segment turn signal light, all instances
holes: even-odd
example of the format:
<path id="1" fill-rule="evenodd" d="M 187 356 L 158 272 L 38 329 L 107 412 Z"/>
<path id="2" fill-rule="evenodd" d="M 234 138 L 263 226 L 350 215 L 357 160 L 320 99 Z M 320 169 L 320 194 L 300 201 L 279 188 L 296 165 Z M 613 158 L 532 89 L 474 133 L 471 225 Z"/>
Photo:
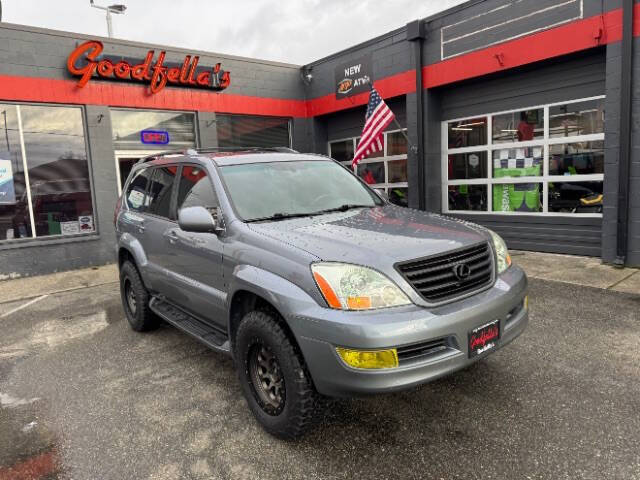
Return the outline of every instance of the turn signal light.
<path id="1" fill-rule="evenodd" d="M 361 369 L 376 369 L 393 368 L 399 365 L 398 357 L 396 349 L 378 350 L 359 350 L 337 347 L 336 350 L 339 355 L 348 366 Z"/>

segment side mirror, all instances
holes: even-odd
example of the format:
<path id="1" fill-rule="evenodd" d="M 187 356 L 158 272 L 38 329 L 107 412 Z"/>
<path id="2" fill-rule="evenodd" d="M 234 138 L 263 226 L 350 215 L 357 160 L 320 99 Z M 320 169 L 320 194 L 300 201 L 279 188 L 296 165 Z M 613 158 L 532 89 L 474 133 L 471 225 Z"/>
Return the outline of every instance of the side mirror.
<path id="1" fill-rule="evenodd" d="M 389 200 L 388 194 L 382 189 L 376 188 L 374 189 L 380 198 L 381 198 L 385 201 L 388 202 Z"/>
<path id="2" fill-rule="evenodd" d="M 201 206 L 194 206 L 181 209 L 178 214 L 178 223 L 181 230 L 188 232 L 215 233 L 218 229 L 218 223 L 207 209 Z"/>

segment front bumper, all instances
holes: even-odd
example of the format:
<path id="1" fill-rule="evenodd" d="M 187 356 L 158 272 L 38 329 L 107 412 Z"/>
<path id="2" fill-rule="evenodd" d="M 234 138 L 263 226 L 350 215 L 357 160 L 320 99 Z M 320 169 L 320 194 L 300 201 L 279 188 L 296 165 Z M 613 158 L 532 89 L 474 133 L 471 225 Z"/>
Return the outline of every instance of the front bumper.
<path id="1" fill-rule="evenodd" d="M 473 296 L 439 307 L 428 309 L 414 305 L 366 312 L 347 312 L 318 307 L 307 310 L 302 314 L 290 316 L 288 320 L 301 348 L 315 385 L 320 393 L 330 396 L 349 396 L 396 391 L 413 387 L 433 380 L 463 368 L 507 344 L 523 332 L 528 322 L 528 311 L 523 301 L 527 291 L 527 277 L 520 268 L 513 266 L 499 277 L 493 287 Z M 340 359 L 335 350 L 336 346 L 358 349 L 379 349 L 404 347 L 443 339 L 445 344 L 429 354 L 403 361 L 395 368 L 376 370 L 355 369 L 348 366 Z M 467 335 L 470 330 L 495 319 L 500 321 L 501 337 L 495 348 L 473 358 L 468 357 Z"/>

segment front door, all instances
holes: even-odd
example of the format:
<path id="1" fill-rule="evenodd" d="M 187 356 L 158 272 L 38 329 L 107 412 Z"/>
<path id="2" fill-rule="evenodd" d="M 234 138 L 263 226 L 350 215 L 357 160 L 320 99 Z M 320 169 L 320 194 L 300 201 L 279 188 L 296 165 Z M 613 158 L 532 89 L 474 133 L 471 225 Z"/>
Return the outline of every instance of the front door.
<path id="1" fill-rule="evenodd" d="M 168 295 L 175 303 L 204 320 L 224 330 L 226 329 L 226 292 L 223 275 L 223 239 L 214 233 L 204 233 L 184 232 L 176 225 L 165 232 L 166 249 L 170 254 L 172 281 Z M 203 206 L 214 215 L 219 204 L 211 180 L 201 167 L 185 165 L 181 171 L 177 193 L 177 213 L 182 207 Z"/>

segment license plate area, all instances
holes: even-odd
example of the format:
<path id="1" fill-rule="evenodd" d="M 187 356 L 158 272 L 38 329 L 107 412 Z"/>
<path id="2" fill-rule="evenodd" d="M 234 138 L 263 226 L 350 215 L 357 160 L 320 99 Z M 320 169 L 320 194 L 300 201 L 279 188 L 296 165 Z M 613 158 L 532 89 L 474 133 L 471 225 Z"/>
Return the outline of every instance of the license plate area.
<path id="1" fill-rule="evenodd" d="M 469 358 L 473 358 L 484 353 L 495 349 L 501 336 L 500 325 L 500 321 L 496 319 L 473 329 L 468 332 L 468 354 Z"/>

